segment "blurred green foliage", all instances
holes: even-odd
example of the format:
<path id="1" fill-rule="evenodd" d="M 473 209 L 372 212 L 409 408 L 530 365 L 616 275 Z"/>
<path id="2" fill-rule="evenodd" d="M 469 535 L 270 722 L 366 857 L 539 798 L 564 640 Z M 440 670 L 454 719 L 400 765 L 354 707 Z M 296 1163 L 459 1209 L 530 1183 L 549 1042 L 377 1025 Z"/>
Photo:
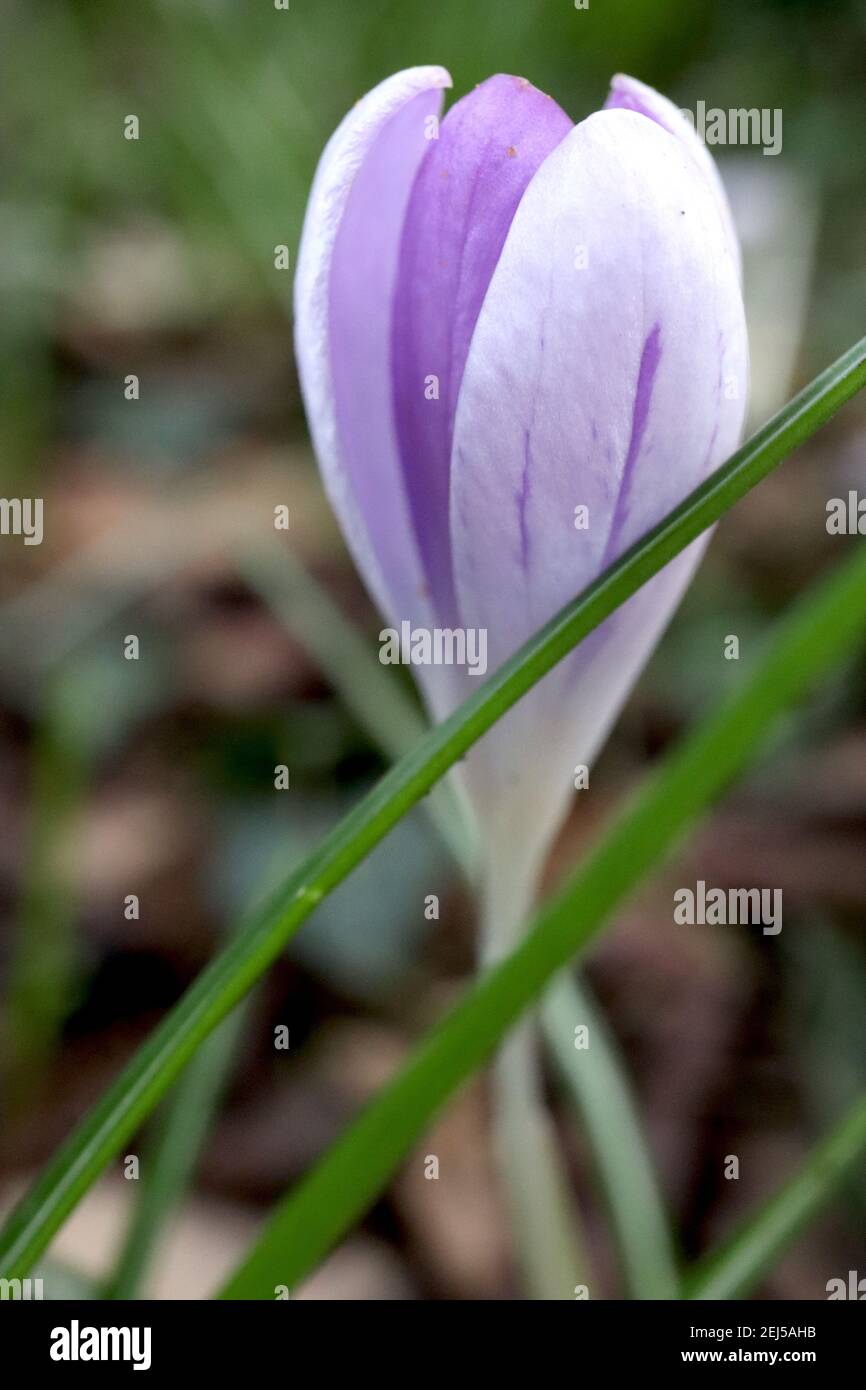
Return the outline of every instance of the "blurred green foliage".
<path id="1" fill-rule="evenodd" d="M 7 0 L 0 18 L 0 86 L 4 111 L 0 211 L 3 313 L 0 329 L 0 457 L 7 475 L 39 468 L 71 386 L 57 353 L 53 330 L 77 306 L 87 308 L 94 276 L 110 255 L 112 235 L 142 234 L 140 253 L 113 267 L 118 280 L 101 311 L 116 310 L 120 332 L 149 327 L 194 332 L 222 313 L 255 314 L 272 299 L 289 308 L 290 278 L 273 273 L 273 245 L 296 246 L 310 176 L 323 143 L 350 104 L 376 82 L 400 66 L 435 61 L 450 67 L 457 95 L 492 72 L 516 68 L 550 93 L 577 119 L 602 103 L 613 67 L 635 73 L 681 103 L 782 108 L 785 158 L 821 180 L 825 208 L 806 373 L 857 335 L 866 279 L 860 251 L 866 239 L 866 114 L 862 99 L 866 30 L 865 0 L 593 0 L 585 12 L 564 0 L 467 3 L 463 0 L 292 0 L 289 11 L 278 11 L 266 0 L 68 0 Z M 123 140 L 123 117 L 133 112 L 141 119 L 140 141 Z M 150 275 L 154 294 L 142 297 L 140 281 Z"/>
<path id="2" fill-rule="evenodd" d="M 279 456 L 306 437 L 290 348 L 291 273 L 274 270 L 274 245 L 286 243 L 294 260 L 310 181 L 323 145 L 352 103 L 389 73 L 411 64 L 443 63 L 454 76 L 452 101 L 493 72 L 515 70 L 552 95 L 577 121 L 603 103 L 612 73 L 623 69 L 666 92 L 677 104 L 782 109 L 783 155 L 765 159 L 756 149 L 724 151 L 733 167 L 796 172 L 818 211 L 817 250 L 797 374 L 805 381 L 862 333 L 866 285 L 866 0 L 592 0 L 584 12 L 568 0 L 291 0 L 288 12 L 257 0 L 3 0 L 0 24 L 0 492 L 51 490 L 74 501 L 80 476 L 162 492 L 180 479 L 196 500 L 221 455 L 236 450 L 239 469 L 260 465 L 263 444 Z M 259 610 L 228 556 L 222 573 L 177 586 L 173 559 L 180 535 L 140 574 L 105 562 L 101 580 L 42 576 L 40 551 L 17 552 L 0 582 L 6 622 L 0 649 L 7 745 L 31 760 L 20 780 L 30 824 L 30 861 L 22 854 L 19 921 L 31 925 L 17 973 L 25 1008 L 28 955 L 42 957 L 50 925 L 70 958 L 45 987 L 44 1051 L 76 1002 L 80 954 L 64 937 L 100 910 L 54 873 L 53 846 L 106 775 L 122 777 L 144 755 L 155 782 L 176 764 L 209 814 L 193 892 L 209 926 L 229 918 L 276 853 L 283 873 L 382 766 L 382 757 L 321 667 L 283 670 L 284 681 L 223 702 L 184 665 L 199 628 L 240 636 Z M 828 558 L 821 509 L 829 487 L 823 467 L 857 452 L 861 400 L 819 441 L 807 464 L 823 476 L 819 495 L 796 459 L 786 464 L 771 495 L 778 517 L 739 509 L 723 530 L 606 757 L 630 773 L 740 672 L 701 658 L 734 629 L 749 653 L 768 621 Z M 327 905 L 296 943 L 291 969 L 308 970 L 358 1009 L 374 1008 L 412 974 L 430 936 L 411 908 L 425 884 L 447 893 L 453 874 L 421 819 L 409 821 Z M 800 948 L 791 951 L 778 1030 L 800 1059 L 806 1108 L 823 1119 L 862 1083 L 862 945 L 831 901 L 811 932 L 808 905 L 791 913 Z M 770 770 L 757 769 L 752 788 L 769 821 L 812 810 L 798 767 L 803 743 L 841 737 L 863 711 L 863 671 L 835 682 L 780 744 Z M 116 659 L 131 604 L 148 658 L 133 669 Z M 39 770 L 59 739 L 76 803 Z M 304 445 L 286 489 L 320 487 Z M 292 805 L 271 795 L 273 766 L 292 764 Z M 132 411 L 121 397 L 124 374 L 138 372 L 147 386 Z M 188 929 L 166 886 L 172 948 Z M 310 559 L 332 563 L 327 536 L 313 535 Z M 222 662 L 243 666 L 246 647 L 224 640 Z M 140 140 L 123 139 L 127 115 L 139 116 Z M 122 998 L 117 1013 L 134 1012 L 136 997 Z M 268 641 L 285 642 L 275 622 Z M 358 918 L 376 927 L 359 936 Z"/>

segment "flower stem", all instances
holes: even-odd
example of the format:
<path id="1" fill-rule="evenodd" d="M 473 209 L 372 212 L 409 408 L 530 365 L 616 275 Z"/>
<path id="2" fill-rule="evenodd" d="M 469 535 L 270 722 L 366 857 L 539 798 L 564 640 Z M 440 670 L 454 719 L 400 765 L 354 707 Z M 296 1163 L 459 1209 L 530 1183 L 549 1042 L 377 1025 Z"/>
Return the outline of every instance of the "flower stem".
<path id="1" fill-rule="evenodd" d="M 583 1242 L 579 1233 L 579 1218 L 562 1162 L 555 1128 L 545 1102 L 537 1020 L 533 1014 L 522 1020 L 508 1036 L 495 1059 L 492 1074 L 493 1144 L 512 1229 L 516 1257 L 527 1290 L 531 1298 L 546 1300 L 573 1299 L 577 1285 L 588 1285 Z M 538 854 L 521 854 L 495 836 L 504 851 L 490 856 L 482 882 L 482 967 L 486 967 L 511 950 L 528 915 L 537 879 Z"/>

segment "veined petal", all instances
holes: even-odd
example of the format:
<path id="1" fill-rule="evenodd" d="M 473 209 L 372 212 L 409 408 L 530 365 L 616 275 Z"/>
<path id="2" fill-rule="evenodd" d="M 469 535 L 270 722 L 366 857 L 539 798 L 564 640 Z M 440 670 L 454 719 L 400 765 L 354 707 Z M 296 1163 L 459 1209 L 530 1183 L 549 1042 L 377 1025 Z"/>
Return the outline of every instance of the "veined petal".
<path id="1" fill-rule="evenodd" d="M 689 156 L 654 124 L 626 110 L 596 113 L 572 131 L 542 165 L 520 203 L 480 314 L 463 378 L 456 419 L 452 463 L 452 540 L 458 600 L 464 624 L 487 623 L 496 664 L 729 454 L 741 429 L 746 388 L 746 343 L 741 294 L 715 203 Z"/>
<path id="2" fill-rule="evenodd" d="M 710 184 L 717 202 L 719 212 L 727 232 L 730 250 L 741 274 L 741 261 L 739 244 L 728 199 L 714 159 L 697 133 L 694 126 L 671 101 L 651 87 L 625 74 L 616 74 L 612 80 L 611 89 L 605 104 L 605 109 L 621 109 L 632 110 L 654 121 L 663 129 L 682 142 Z"/>
<path id="3" fill-rule="evenodd" d="M 709 542 L 703 535 L 669 563 L 584 641 L 579 651 L 554 670 L 500 720 L 460 765 L 460 780 L 484 832 L 482 838 L 493 871 L 507 858 L 509 875 L 518 882 L 536 883 L 545 857 L 575 793 L 575 774 L 579 765 L 590 767 L 688 586 Z"/>
<path id="4" fill-rule="evenodd" d="M 714 195 L 686 149 L 651 121 L 624 109 L 597 113 L 572 131 L 542 165 L 520 203 L 482 308 L 468 357 L 458 404 L 452 460 L 452 541 L 458 602 L 464 625 L 487 627 L 489 660 L 494 667 L 725 458 L 738 442 L 746 400 L 747 346 L 739 279 Z M 504 772 L 519 747 L 522 780 L 535 787 L 548 783 L 545 806 L 562 805 L 573 763 L 590 761 L 679 597 L 700 552 L 693 546 L 616 614 L 481 743 L 468 760 L 469 773 L 489 809 L 502 797 Z"/>
<path id="5" fill-rule="evenodd" d="M 393 355 L 395 415 L 409 499 L 421 555 L 436 610 L 445 624 L 454 621 L 455 607 L 451 566 L 449 515 L 449 479 L 452 436 L 459 389 L 471 339 L 481 306 L 520 199 L 540 164 L 573 126 L 559 105 L 524 79 L 499 74 L 482 84 L 450 109 L 422 163 L 411 193 L 404 225 L 394 306 Z"/>
<path id="6" fill-rule="evenodd" d="M 308 419 L 325 486 L 359 570 L 383 613 L 430 625 L 423 573 L 412 526 L 396 443 L 390 363 L 391 308 L 403 222 L 412 182 L 428 145 L 431 115 L 437 117 L 450 74 L 440 67 L 419 67 L 389 77 L 361 100 L 345 118 L 325 148 L 317 170 L 307 210 L 299 252 L 295 288 L 295 346 Z"/>

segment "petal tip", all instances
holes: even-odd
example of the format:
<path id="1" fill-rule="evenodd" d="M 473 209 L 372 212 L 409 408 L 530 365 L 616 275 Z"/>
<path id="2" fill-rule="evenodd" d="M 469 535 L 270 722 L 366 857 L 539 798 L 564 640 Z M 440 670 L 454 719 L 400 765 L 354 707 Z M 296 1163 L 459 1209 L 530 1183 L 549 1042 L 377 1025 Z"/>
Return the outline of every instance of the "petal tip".
<path id="1" fill-rule="evenodd" d="M 445 89 L 453 87 L 453 80 L 448 70 L 443 67 L 435 65 L 415 69 L 419 77 L 426 76 L 426 81 L 422 81 L 422 85 Z"/>

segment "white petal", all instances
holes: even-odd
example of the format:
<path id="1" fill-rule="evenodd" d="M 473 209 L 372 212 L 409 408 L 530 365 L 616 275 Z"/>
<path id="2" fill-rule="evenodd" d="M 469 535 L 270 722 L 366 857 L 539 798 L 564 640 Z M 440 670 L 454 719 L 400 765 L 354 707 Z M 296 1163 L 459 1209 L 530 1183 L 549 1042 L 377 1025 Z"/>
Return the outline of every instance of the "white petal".
<path id="1" fill-rule="evenodd" d="M 452 528 L 456 587 L 463 624 L 487 628 L 491 665 L 495 666 L 720 463 L 738 443 L 746 396 L 747 348 L 738 276 L 714 196 L 685 148 L 648 119 L 627 110 L 599 112 L 573 130 L 538 170 L 518 209 L 478 321 L 461 387 L 452 460 Z M 663 573 L 534 691 L 470 756 L 469 768 L 489 815 L 497 815 L 510 780 L 516 780 L 533 826 L 560 812 L 574 764 L 591 760 L 671 613 L 698 557 L 696 548 Z M 577 506 L 589 508 L 589 529 L 574 529 Z"/>
<path id="2" fill-rule="evenodd" d="M 355 105 L 329 141 L 318 166 L 304 222 L 295 283 L 295 346 L 307 415 L 325 486 L 357 565 L 382 612 L 392 619 L 430 620 L 424 604 L 422 573 L 401 477 L 394 430 L 390 364 L 391 305 L 403 219 L 411 185 L 427 145 L 425 121 L 439 113 L 444 89 L 452 84 L 448 72 L 440 67 L 417 67 L 389 77 Z M 362 428 L 354 427 L 360 411 Z"/>
<path id="3" fill-rule="evenodd" d="M 728 238 L 730 250 L 741 276 L 741 259 L 739 243 L 728 199 L 715 161 L 704 143 L 697 135 L 694 124 L 668 99 L 651 87 L 626 74 L 616 74 L 612 80 L 610 93 L 605 104 L 605 109 L 629 109 L 643 114 L 681 141 L 709 183 L 714 195 Z"/>

